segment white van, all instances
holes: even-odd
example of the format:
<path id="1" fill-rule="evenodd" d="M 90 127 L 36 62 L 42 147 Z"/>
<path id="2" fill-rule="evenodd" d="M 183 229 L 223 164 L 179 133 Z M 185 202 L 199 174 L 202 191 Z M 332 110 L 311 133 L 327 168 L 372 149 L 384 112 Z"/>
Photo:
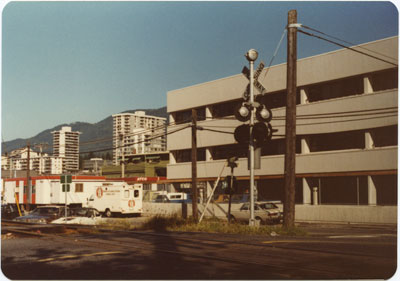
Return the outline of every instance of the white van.
<path id="1" fill-rule="evenodd" d="M 111 217 L 112 215 L 117 213 L 122 214 L 140 214 L 143 212 L 142 205 L 142 194 L 143 190 L 141 184 L 130 185 L 123 183 L 116 185 L 110 185 L 104 184 L 96 188 L 95 194 L 93 194 L 88 198 L 86 206 L 88 207 L 97 209 L 101 213 L 107 217 Z"/>

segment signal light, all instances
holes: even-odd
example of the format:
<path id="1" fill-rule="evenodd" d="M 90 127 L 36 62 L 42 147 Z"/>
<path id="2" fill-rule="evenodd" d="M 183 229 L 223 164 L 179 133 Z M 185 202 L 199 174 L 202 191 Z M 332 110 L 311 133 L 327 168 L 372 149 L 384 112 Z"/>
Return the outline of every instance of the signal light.
<path id="1" fill-rule="evenodd" d="M 270 124 L 266 125 L 266 124 L 262 122 L 257 122 L 253 127 L 252 133 L 252 137 L 255 142 L 256 145 L 260 147 L 261 146 L 268 141 L 272 131 L 272 127 L 270 127 Z"/>
<path id="2" fill-rule="evenodd" d="M 242 122 L 246 122 L 246 121 L 250 120 L 250 109 L 244 104 L 246 103 L 243 103 L 237 107 L 236 108 L 234 113 L 236 118 L 237 119 Z"/>
<path id="3" fill-rule="evenodd" d="M 270 122 L 272 118 L 272 113 L 270 109 L 265 107 L 265 105 L 260 106 L 262 107 L 257 108 L 256 115 L 257 120 L 261 122 Z"/>
<path id="4" fill-rule="evenodd" d="M 236 128 L 234 132 L 234 137 L 237 142 L 241 144 L 249 143 L 250 135 L 250 127 L 248 124 L 244 124 L 237 127 Z"/>

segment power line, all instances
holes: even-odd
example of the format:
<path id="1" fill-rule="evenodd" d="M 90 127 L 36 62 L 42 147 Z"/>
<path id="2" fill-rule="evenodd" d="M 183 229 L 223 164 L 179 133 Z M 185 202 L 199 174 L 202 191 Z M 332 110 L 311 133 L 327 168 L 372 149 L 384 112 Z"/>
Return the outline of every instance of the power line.
<path id="1" fill-rule="evenodd" d="M 144 140 L 131 143 L 120 146 L 113 147 L 109 148 L 106 148 L 98 150 L 86 151 L 79 152 L 79 154 L 87 153 L 104 152 L 102 151 L 114 150 L 127 147 L 130 147 L 136 144 L 141 144 L 139 143 L 147 142 L 151 140 L 159 138 L 162 136 L 172 134 L 187 128 L 191 127 L 191 125 L 190 125 L 183 127 L 173 131 L 168 132 L 165 134 L 156 135 L 150 138 Z"/>
<path id="2" fill-rule="evenodd" d="M 357 44 L 341 39 L 328 34 L 313 28 L 303 25 L 301 25 L 301 27 L 317 32 L 326 36 L 333 39 L 340 41 L 344 43 L 349 44 L 353 46 L 356 46 Z M 362 46 L 358 45 L 357 48 L 363 49 L 370 52 L 383 56 L 396 61 L 397 59 L 384 54 L 370 49 L 366 48 Z"/>
<path id="3" fill-rule="evenodd" d="M 396 64 L 383 59 L 366 53 L 344 45 L 333 41 L 322 37 L 314 34 L 303 31 L 299 29 L 297 31 L 306 35 L 313 37 L 315 37 L 324 41 L 326 41 L 333 44 L 353 51 L 367 56 L 384 62 L 395 66 L 398 67 L 398 65 Z"/>
<path id="4" fill-rule="evenodd" d="M 175 126 L 179 124 L 185 124 L 183 123 L 191 120 L 182 120 L 184 121 L 177 122 L 173 122 L 169 124 L 161 125 L 156 127 L 150 128 L 143 128 L 145 130 L 142 130 L 137 132 L 127 133 L 129 134 L 124 134 L 124 137 L 132 137 L 138 135 L 144 134 L 155 131 L 159 131 L 167 129 L 168 127 Z M 108 141 L 112 141 L 116 138 L 113 136 L 112 137 L 95 140 L 93 140 L 85 142 L 80 142 L 80 146 L 84 145 L 91 144 L 99 143 Z M 143 129 L 141 128 L 139 128 L 137 129 Z"/>

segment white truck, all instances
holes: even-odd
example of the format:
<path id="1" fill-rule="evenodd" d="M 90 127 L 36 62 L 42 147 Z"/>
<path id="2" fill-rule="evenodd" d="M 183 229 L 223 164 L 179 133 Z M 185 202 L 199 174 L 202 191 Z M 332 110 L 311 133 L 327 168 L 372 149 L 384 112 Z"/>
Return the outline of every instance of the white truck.
<path id="1" fill-rule="evenodd" d="M 116 214 L 139 214 L 139 215 L 143 212 L 142 203 L 142 195 L 143 189 L 142 184 L 138 184 L 130 185 L 121 182 L 120 184 L 114 185 L 109 185 L 105 184 L 98 186 L 95 190 L 95 194 L 92 194 L 87 200 L 86 207 L 95 208 L 106 217 L 110 217 Z"/>

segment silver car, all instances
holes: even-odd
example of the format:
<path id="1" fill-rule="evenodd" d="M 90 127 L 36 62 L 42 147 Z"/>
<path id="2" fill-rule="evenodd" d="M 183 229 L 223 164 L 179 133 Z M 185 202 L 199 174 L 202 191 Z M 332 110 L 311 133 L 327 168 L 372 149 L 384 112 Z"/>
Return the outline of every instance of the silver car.
<path id="1" fill-rule="evenodd" d="M 254 206 L 254 215 L 255 219 L 261 221 L 259 222 L 264 224 L 271 223 L 278 223 L 281 221 L 283 214 L 277 205 L 271 202 L 256 202 Z M 243 221 L 247 222 L 250 217 L 250 203 L 245 203 L 237 210 L 231 210 L 231 221 Z"/>

